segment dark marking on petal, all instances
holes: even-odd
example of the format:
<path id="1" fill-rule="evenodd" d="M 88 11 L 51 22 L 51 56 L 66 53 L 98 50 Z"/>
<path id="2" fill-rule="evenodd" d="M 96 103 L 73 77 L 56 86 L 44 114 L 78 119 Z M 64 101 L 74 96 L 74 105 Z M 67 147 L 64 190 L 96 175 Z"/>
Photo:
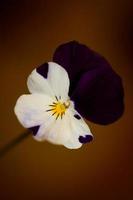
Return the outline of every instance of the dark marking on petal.
<path id="1" fill-rule="evenodd" d="M 58 102 L 58 97 L 56 95 L 55 97 Z"/>
<path id="2" fill-rule="evenodd" d="M 45 78 L 47 78 L 48 70 L 48 63 L 45 63 L 43 64 L 36 69 L 37 72 Z"/>
<path id="3" fill-rule="evenodd" d="M 46 112 L 56 110 L 54 108 L 52 109 L 46 110 Z"/>
<path id="4" fill-rule="evenodd" d="M 93 136 L 91 135 L 86 135 L 84 136 L 79 136 L 79 142 L 85 144 L 83 143 L 91 142 L 93 140 Z"/>
<path id="5" fill-rule="evenodd" d="M 50 105 L 48 106 L 55 107 L 56 107 L 56 105 Z"/>
<path id="6" fill-rule="evenodd" d="M 28 129 L 32 131 L 34 136 L 36 135 L 40 127 L 41 126 L 35 126 Z"/>
<path id="7" fill-rule="evenodd" d="M 61 99 L 61 96 L 59 96 L 59 99 Z"/>
<path id="8" fill-rule="evenodd" d="M 56 118 L 56 121 L 58 119 L 59 115 L 59 113 Z"/>
<path id="9" fill-rule="evenodd" d="M 80 119 L 82 118 L 77 114 L 75 114 L 74 117 L 79 120 Z"/>
<path id="10" fill-rule="evenodd" d="M 62 118 L 64 114 L 64 113 L 65 112 L 61 113 L 61 120 Z"/>
<path id="11" fill-rule="evenodd" d="M 53 116 L 56 112 L 55 112 L 51 115 Z"/>

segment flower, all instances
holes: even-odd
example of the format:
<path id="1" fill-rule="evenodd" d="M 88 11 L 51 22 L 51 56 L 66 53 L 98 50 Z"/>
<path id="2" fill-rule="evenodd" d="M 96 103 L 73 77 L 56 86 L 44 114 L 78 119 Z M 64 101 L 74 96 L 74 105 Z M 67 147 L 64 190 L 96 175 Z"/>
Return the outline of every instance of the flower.
<path id="1" fill-rule="evenodd" d="M 71 149 L 76 149 L 81 147 L 83 143 L 90 142 L 93 138 L 93 137 L 88 126 L 85 122 L 83 118 L 81 117 L 80 113 L 76 111 L 74 106 L 75 102 L 71 100 L 69 94 L 68 96 L 69 91 L 69 87 L 70 83 L 67 71 L 62 67 L 58 64 L 54 62 L 48 62 L 33 70 L 29 76 L 27 82 L 28 88 L 31 94 L 22 95 L 18 99 L 15 106 L 15 113 L 18 119 L 22 125 L 26 128 L 32 129 L 34 133 L 33 137 L 37 140 L 42 141 L 46 140 L 54 144 L 59 144 Z"/>
<path id="2" fill-rule="evenodd" d="M 75 41 L 72 41 L 67 43 L 60 45 L 56 50 L 53 56 L 53 61 L 59 64 L 65 68 L 68 73 L 70 80 L 71 84 L 70 86 L 69 95 L 75 103 L 75 108 L 82 116 L 88 120 L 98 124 L 106 125 L 114 122 L 119 119 L 122 115 L 124 111 L 124 92 L 121 78 L 112 68 L 106 59 L 102 56 L 89 48 L 85 45 L 79 43 Z"/>
<path id="3" fill-rule="evenodd" d="M 18 100 L 15 107 L 15 112 L 19 120 L 23 126 L 33 131 L 34 138 L 39 141 L 47 140 L 55 144 L 61 144 L 68 148 L 73 149 L 80 148 L 83 143 L 90 142 L 93 138 L 89 128 L 83 119 L 83 117 L 95 123 L 105 125 L 112 123 L 119 119 L 122 115 L 124 111 L 124 91 L 121 78 L 112 68 L 106 59 L 102 56 L 86 46 L 75 41 L 69 42 L 59 46 L 54 53 L 53 58 L 53 62 L 43 64 L 34 70 L 28 78 L 27 84 L 31 94 L 27 95 L 22 95 Z"/>

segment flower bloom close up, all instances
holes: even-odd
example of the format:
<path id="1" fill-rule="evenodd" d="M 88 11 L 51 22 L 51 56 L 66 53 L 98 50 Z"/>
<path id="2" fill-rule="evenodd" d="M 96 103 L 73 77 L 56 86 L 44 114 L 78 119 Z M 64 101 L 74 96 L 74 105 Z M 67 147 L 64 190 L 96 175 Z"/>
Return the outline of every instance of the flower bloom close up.
<path id="1" fill-rule="evenodd" d="M 70 82 L 69 79 L 68 74 L 64 68 L 57 64 L 53 62 L 49 62 L 34 70 L 30 75 L 27 82 L 28 88 L 31 94 L 21 95 L 17 101 L 15 108 L 15 112 L 18 118 L 21 123 L 25 128 L 29 128 L 34 131 L 34 138 L 39 141 L 43 141 L 46 140 L 54 144 L 58 144 L 63 145 L 68 148 L 73 149 L 80 148 L 83 143 L 90 142 L 93 137 L 88 126 L 83 119 L 80 114 L 76 111 L 74 107 L 74 103 L 68 95 Z M 43 71 L 43 76 L 41 75 L 40 70 Z"/>
<path id="2" fill-rule="evenodd" d="M 75 41 L 73 41 L 60 45 L 55 51 L 53 57 L 53 62 L 50 62 L 43 64 L 32 71 L 28 78 L 27 82 L 28 88 L 31 94 L 22 95 L 17 101 L 15 108 L 15 113 L 20 122 L 24 127 L 32 130 L 34 138 L 39 141 L 43 141 L 46 140 L 54 144 L 64 145 L 66 147 L 72 149 L 80 148 L 83 144 L 92 141 L 93 137 L 88 126 L 85 122 L 83 118 L 88 120 L 97 124 L 106 125 L 114 122 L 122 116 L 124 109 L 124 92 L 121 78 L 112 68 L 106 59 L 102 56 L 86 46 Z"/>

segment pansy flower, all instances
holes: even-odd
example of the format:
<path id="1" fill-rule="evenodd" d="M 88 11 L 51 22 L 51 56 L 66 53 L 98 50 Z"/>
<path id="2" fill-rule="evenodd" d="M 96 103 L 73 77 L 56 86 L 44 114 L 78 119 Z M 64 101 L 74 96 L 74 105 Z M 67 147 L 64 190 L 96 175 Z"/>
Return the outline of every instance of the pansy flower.
<path id="1" fill-rule="evenodd" d="M 77 42 L 73 41 L 59 46 L 56 50 L 53 57 L 53 62 L 48 62 L 33 70 L 29 76 L 27 82 L 28 88 L 31 94 L 28 94 L 20 96 L 15 106 L 15 113 L 18 119 L 23 126 L 33 131 L 33 137 L 40 142 L 46 140 L 54 144 L 64 145 L 66 147 L 72 149 L 80 148 L 85 143 L 89 142 L 94 138 L 88 126 L 84 120 L 83 117 L 96 123 L 103 124 L 108 124 L 113 122 L 119 118 L 123 112 L 123 89 L 120 77 L 115 73 L 108 63 L 103 57 L 89 49 L 89 48 Z"/>

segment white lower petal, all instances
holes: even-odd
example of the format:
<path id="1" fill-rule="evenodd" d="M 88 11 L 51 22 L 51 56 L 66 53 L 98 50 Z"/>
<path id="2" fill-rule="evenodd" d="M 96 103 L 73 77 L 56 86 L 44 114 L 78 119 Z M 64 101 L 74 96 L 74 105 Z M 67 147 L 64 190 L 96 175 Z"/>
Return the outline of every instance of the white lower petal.
<path id="1" fill-rule="evenodd" d="M 62 119 L 59 119 L 59 117 L 56 121 L 55 117 L 51 116 L 46 120 L 45 118 L 45 123 L 43 124 L 39 130 L 38 134 L 35 137 L 34 135 L 35 139 L 36 139 L 40 141 L 46 140 L 54 144 L 58 144 L 63 145 L 68 148 L 71 149 L 77 149 L 81 147 L 82 145 L 83 144 L 79 141 L 79 137 L 81 136 L 92 135 L 89 128 L 83 119 L 77 120 L 74 116 L 75 112 L 77 115 L 77 112 L 75 111 L 67 110 L 65 114 Z"/>
<path id="2" fill-rule="evenodd" d="M 35 136 L 33 136 L 36 140 L 41 141 L 47 140 L 48 141 L 54 144 L 58 144 L 63 145 L 68 148 L 71 149 L 75 149 L 79 148 L 83 145 L 82 144 L 79 140 L 80 135 L 81 136 L 92 135 L 89 128 L 85 122 L 82 117 L 78 119 L 73 116 L 76 114 L 80 115 L 74 110 L 72 102 L 71 103 L 70 107 L 66 110 L 64 115 L 63 116 L 61 120 L 60 116 L 57 120 L 55 115 L 53 115 L 53 117 L 51 111 L 49 112 L 46 111 L 49 110 L 49 106 L 53 100 L 52 98 L 46 95 L 38 94 L 31 94 L 29 95 L 22 95 L 18 100 L 15 106 L 15 112 L 19 120 L 24 127 L 29 128 L 36 126 L 40 126 L 39 130 Z"/>
<path id="3" fill-rule="evenodd" d="M 34 136 L 33 136 L 36 140 L 41 141 L 47 140 L 48 141 L 54 144 L 59 144 L 61 145 L 70 138 L 71 131 L 68 128 L 68 119 L 65 118 L 67 117 L 65 117 L 61 119 L 58 118 L 56 121 L 56 118 L 53 116 L 50 115 L 46 118 L 45 116 L 45 120 L 44 122 L 40 127 L 38 133 Z"/>
<path id="4" fill-rule="evenodd" d="M 71 111 L 70 108 L 68 113 L 70 118 L 70 122 L 69 126 L 71 131 L 70 137 L 71 136 L 64 144 L 64 146 L 70 149 L 77 149 L 81 147 L 82 145 L 82 143 L 80 143 L 79 138 L 81 136 L 85 137 L 87 135 L 91 135 L 92 137 L 92 133 L 91 133 L 89 128 L 87 124 L 85 122 L 81 116 L 80 117 L 82 118 L 79 120 L 74 117 L 75 114 L 78 114 L 79 115 L 74 109 L 72 110 Z"/>
<path id="5" fill-rule="evenodd" d="M 50 116 L 45 117 L 47 116 L 45 116 L 44 122 L 40 127 L 36 135 L 32 137 L 36 140 L 39 141 L 43 141 L 47 139 L 47 135 L 48 135 L 50 130 L 53 125 L 55 120 L 54 119 L 54 118 L 49 115 Z"/>
<path id="6" fill-rule="evenodd" d="M 49 107 L 48 106 L 51 102 L 52 101 L 50 97 L 46 95 L 38 94 L 30 94 L 28 95 L 24 95 L 20 96 L 16 103 L 14 110 L 17 117 L 20 122 L 24 127 L 28 128 L 40 125 L 44 122 L 45 119 L 48 114 L 46 111 Z"/>
<path id="7" fill-rule="evenodd" d="M 82 145 L 82 143 L 81 143 L 75 139 L 71 139 L 71 140 L 66 141 L 64 144 L 65 147 L 69 149 L 77 149 L 81 147 Z"/>
<path id="8" fill-rule="evenodd" d="M 46 134 L 48 135 L 46 136 L 48 141 L 54 144 L 59 144 L 63 145 L 65 141 L 67 141 L 70 137 L 71 131 L 69 129 L 69 120 L 66 115 L 61 119 L 58 118 L 57 121 L 56 119 L 49 130 L 50 131 Z"/>

